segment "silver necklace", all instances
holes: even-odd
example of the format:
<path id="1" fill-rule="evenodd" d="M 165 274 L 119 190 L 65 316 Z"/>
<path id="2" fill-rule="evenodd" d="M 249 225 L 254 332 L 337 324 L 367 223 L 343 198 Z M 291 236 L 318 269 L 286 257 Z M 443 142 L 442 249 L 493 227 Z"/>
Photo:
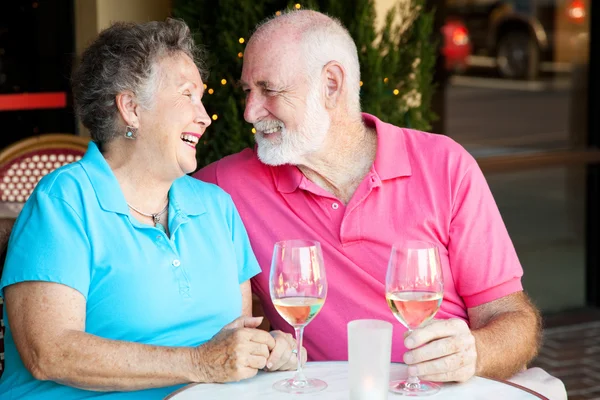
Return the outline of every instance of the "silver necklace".
<path id="1" fill-rule="evenodd" d="M 130 208 L 140 214 L 147 217 L 151 217 L 152 218 L 155 225 L 155 226 L 160 225 L 160 219 L 162 215 L 163 214 L 167 211 L 168 207 L 168 200 L 167 203 L 163 209 L 159 212 L 158 213 L 154 213 L 148 214 L 150 213 L 145 213 L 134 207 L 131 204 L 127 203 Z"/>

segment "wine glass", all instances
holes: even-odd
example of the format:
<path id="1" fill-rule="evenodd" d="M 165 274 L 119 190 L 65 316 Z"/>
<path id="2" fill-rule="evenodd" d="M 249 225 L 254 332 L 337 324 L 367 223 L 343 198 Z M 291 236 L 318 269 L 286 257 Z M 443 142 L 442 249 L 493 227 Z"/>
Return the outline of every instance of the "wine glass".
<path id="1" fill-rule="evenodd" d="M 273 304 L 280 315 L 294 328 L 297 344 L 296 352 L 298 361 L 297 370 L 293 378 L 279 381 L 274 384 L 273 388 L 279 391 L 296 394 L 317 392 L 327 388 L 327 383 L 318 379 L 307 379 L 302 371 L 301 356 L 303 329 L 320 311 L 324 303 L 327 293 L 327 285 L 321 247 L 319 242 L 306 240 L 288 240 L 275 243 L 270 274 L 270 293 Z"/>
<path id="2" fill-rule="evenodd" d="M 410 331 L 419 327 L 434 317 L 441 304 L 443 297 L 443 279 L 438 248 L 434 244 L 415 241 L 407 241 L 393 246 L 389 261 L 386 278 L 386 300 L 394 316 Z M 431 382 L 421 381 L 418 377 L 409 376 L 407 380 L 393 381 L 390 387 L 392 392 L 408 396 L 425 396 L 437 393 L 440 389 L 439 385 Z"/>

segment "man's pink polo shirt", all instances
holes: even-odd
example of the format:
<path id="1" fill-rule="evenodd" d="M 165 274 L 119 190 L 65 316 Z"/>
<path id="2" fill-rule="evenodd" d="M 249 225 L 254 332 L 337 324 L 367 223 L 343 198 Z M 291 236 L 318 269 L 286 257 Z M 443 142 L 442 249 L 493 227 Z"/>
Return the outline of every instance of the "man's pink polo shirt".
<path id="1" fill-rule="evenodd" d="M 248 232 L 252 246 L 263 271 L 252 280 L 253 292 L 259 296 L 272 327 L 292 333 L 292 329 L 278 314 L 271 303 L 269 289 L 269 272 L 274 242 L 287 239 L 317 239 L 322 245 L 328 282 L 328 296 L 320 313 L 305 329 L 304 342 L 310 360 L 347 360 L 347 322 L 357 319 L 370 318 L 390 321 L 394 324 L 392 360 L 401 363 L 404 352 L 403 334 L 406 330 L 392 315 L 385 301 L 385 278 L 388 259 L 393 243 L 400 240 L 417 240 L 433 242 L 439 246 L 445 284 L 443 302 L 435 319 L 459 318 L 468 322 L 467 309 L 492 301 L 521 290 L 522 268 L 489 188 L 475 160 L 457 143 L 444 136 L 395 127 L 367 114 L 362 114 L 365 123 L 376 128 L 378 140 L 376 159 L 373 166 L 346 206 L 331 194 L 310 181 L 294 166 L 269 167 L 261 163 L 253 150 L 247 149 L 210 165 L 195 174 L 198 179 L 217 184 L 232 196 Z"/>

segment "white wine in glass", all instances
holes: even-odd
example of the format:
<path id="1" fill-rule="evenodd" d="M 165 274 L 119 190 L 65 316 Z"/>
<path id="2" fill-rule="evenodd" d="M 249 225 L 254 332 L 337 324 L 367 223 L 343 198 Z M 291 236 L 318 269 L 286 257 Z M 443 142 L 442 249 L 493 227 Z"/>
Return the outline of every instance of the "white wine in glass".
<path id="1" fill-rule="evenodd" d="M 434 317 L 443 300 L 443 278 L 438 249 L 434 244 L 415 241 L 408 241 L 393 246 L 389 261 L 386 278 L 386 300 L 390 309 L 395 317 L 410 331 L 419 327 Z M 391 382 L 390 390 L 395 393 L 408 396 L 425 396 L 435 394 L 440 390 L 440 386 L 431 382 L 422 381 L 417 377 L 409 376 L 407 380 Z"/>
<path id="2" fill-rule="evenodd" d="M 386 294 L 386 300 L 394 316 L 405 326 L 410 329 L 414 329 L 433 318 L 440 306 L 443 298 L 443 293 L 428 291 L 399 291 Z"/>
<path id="3" fill-rule="evenodd" d="M 280 315 L 292 326 L 305 326 L 318 314 L 324 303 L 325 299 L 310 297 L 286 297 L 288 298 L 273 299 L 273 304 Z"/>
<path id="4" fill-rule="evenodd" d="M 294 327 L 297 344 L 296 352 L 298 361 L 296 373 L 292 379 L 285 379 L 277 382 L 273 385 L 274 389 L 284 392 L 297 394 L 318 392 L 326 388 L 327 384 L 323 381 L 318 379 L 307 379 L 302 371 L 301 355 L 303 332 L 304 327 L 318 314 L 324 304 L 327 293 L 327 284 L 320 242 L 304 240 L 289 240 L 275 243 L 270 274 L 270 294 L 274 305 L 281 317 Z"/>

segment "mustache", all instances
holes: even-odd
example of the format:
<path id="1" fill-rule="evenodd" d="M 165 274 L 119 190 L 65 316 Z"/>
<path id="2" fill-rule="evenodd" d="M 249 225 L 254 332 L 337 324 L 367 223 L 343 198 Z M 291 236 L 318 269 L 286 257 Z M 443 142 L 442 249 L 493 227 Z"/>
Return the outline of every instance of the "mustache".
<path id="1" fill-rule="evenodd" d="M 257 122 L 253 124 L 254 128 L 258 131 L 264 131 L 269 130 L 274 128 L 278 128 L 282 129 L 285 126 L 283 122 L 278 120 L 267 120 L 263 121 L 257 121 Z"/>

